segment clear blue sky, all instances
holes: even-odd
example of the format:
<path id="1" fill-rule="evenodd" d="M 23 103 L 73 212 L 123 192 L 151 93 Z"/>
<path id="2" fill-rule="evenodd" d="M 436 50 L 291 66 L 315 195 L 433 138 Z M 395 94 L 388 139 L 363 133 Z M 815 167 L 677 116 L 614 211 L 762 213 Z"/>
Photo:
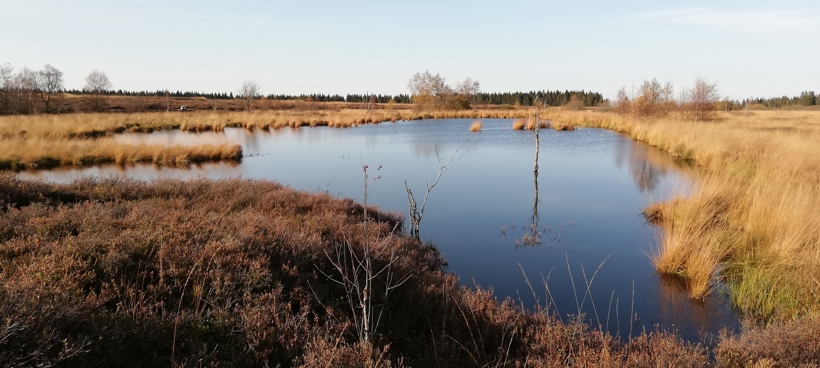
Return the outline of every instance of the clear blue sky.
<path id="1" fill-rule="evenodd" d="M 678 91 L 700 75 L 717 83 L 722 93 L 731 97 L 797 95 L 803 90 L 820 91 L 820 0 L 648 1 L 507 0 L 325 1 L 224 1 L 0 0 L 0 62 L 40 69 L 48 62 L 63 71 L 66 88 L 83 88 L 85 76 L 95 68 L 105 72 L 118 90 L 195 90 L 207 92 L 235 91 L 243 79 L 257 79 L 265 94 L 336 93 L 407 93 L 407 79 L 418 70 L 439 73 L 451 82 L 470 77 L 480 81 L 482 91 L 493 92 L 551 89 L 582 89 L 599 91 L 612 99 L 620 86 L 629 86 L 654 77 L 672 81 Z"/>

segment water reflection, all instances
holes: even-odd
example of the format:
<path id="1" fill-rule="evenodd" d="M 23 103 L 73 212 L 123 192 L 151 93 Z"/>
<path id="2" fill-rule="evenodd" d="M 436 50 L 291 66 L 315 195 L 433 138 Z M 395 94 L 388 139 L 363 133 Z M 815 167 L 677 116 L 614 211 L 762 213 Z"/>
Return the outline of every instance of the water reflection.
<path id="1" fill-rule="evenodd" d="M 348 129 L 322 127 L 248 132 L 243 129 L 226 129 L 224 133 L 157 132 L 147 135 L 133 135 L 126 139 L 153 139 L 171 144 L 201 140 L 240 143 L 246 156 L 241 163 L 206 163 L 185 168 L 150 165 L 104 166 L 19 173 L 20 178 L 68 181 L 82 177 L 120 177 L 150 180 L 237 177 L 276 180 L 298 189 L 319 190 L 360 200 L 362 191 L 361 165 L 382 166 L 381 179 L 369 185 L 368 201 L 386 209 L 406 213 L 408 205 L 404 182 L 417 185 L 436 176 L 437 163 L 436 148 L 443 154 L 461 148 L 470 150 L 445 175 L 430 196 L 425 213 L 422 240 L 432 241 L 448 260 L 451 270 L 467 283 L 493 287 L 499 298 L 510 297 L 532 307 L 537 303 L 522 275 L 522 269 L 534 280 L 549 279 L 550 305 L 562 315 L 584 313 L 593 325 L 609 323 L 609 332 L 626 336 L 636 313 L 640 323 L 633 333 L 658 322 L 660 328 L 679 329 L 685 338 L 698 340 L 701 329 L 715 334 L 721 326 L 734 324 L 736 317 L 720 297 L 693 304 L 674 284 L 659 278 L 645 252 L 655 245 L 658 229 L 646 224 L 640 213 L 650 201 L 666 199 L 692 184 L 685 166 L 655 149 L 610 131 L 595 129 L 579 129 L 568 133 L 542 129 L 537 173 L 533 169 L 533 131 L 512 131 L 509 119 L 484 119 L 481 133 L 468 131 L 473 119 L 452 119 L 369 125 Z M 604 264 L 586 291 L 591 272 L 606 259 Z M 539 246 L 514 246 L 513 238 L 523 244 L 528 233 L 528 242 Z M 545 288 L 538 288 L 540 301 L 547 300 Z"/>
<path id="2" fill-rule="evenodd" d="M 664 177 L 671 172 L 692 174 L 691 166 L 691 162 L 682 160 L 678 160 L 659 150 L 642 144 L 632 144 L 631 142 L 623 140 L 616 141 L 615 162 L 618 167 L 622 167 L 626 161 L 633 180 L 637 188 L 643 193 L 649 193 L 653 192 Z"/>
<path id="3" fill-rule="evenodd" d="M 689 296 L 686 281 L 678 277 L 661 274 L 657 274 L 656 281 L 659 285 L 653 288 L 655 301 L 660 307 L 656 320 L 646 321 L 650 325 L 657 324 L 678 332 L 684 330 L 688 335 L 697 334 L 705 338 L 704 334 L 710 334 L 714 337 L 715 332 L 724 327 L 730 330 L 738 330 L 740 326 L 737 319 L 729 319 L 727 325 L 727 320 L 723 315 L 727 301 L 722 299 L 726 297 L 718 293 L 702 300 L 693 301 Z M 697 320 L 698 324 L 691 324 L 692 320 Z M 736 317 L 732 310 L 731 314 Z"/>
<path id="4" fill-rule="evenodd" d="M 169 179 L 190 180 L 203 178 L 212 179 L 241 176 L 240 163 L 232 161 L 224 162 L 184 164 L 173 165 L 163 164 L 109 164 L 76 168 L 59 167 L 51 170 L 27 170 L 16 174 L 19 178 L 29 180 L 42 180 L 60 183 L 65 183 L 84 178 L 119 178 L 151 181 L 156 180 Z"/>

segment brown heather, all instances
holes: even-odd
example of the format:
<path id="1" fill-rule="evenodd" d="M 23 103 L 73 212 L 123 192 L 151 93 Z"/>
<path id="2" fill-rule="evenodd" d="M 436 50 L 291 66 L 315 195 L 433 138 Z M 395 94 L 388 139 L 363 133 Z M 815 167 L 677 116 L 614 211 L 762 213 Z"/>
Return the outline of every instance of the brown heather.
<path id="1" fill-rule="evenodd" d="M 663 333 L 649 333 L 624 344 L 579 322 L 562 323 L 547 311 L 525 312 L 510 300 L 498 301 L 488 289 L 460 286 L 456 277 L 443 271 L 443 262 L 435 248 L 394 231 L 400 218 L 369 208 L 367 231 L 363 221 L 363 207 L 350 200 L 299 192 L 274 183 L 235 180 L 178 182 L 81 181 L 65 185 L 24 182 L 0 174 L 0 352 L 0 366 L 26 365 L 79 367 L 232 366 L 380 367 L 395 366 L 520 366 L 543 367 L 573 366 L 693 367 L 709 365 L 706 349 Z M 399 258 L 394 264 L 396 277 L 413 276 L 384 301 L 385 313 L 372 343 L 358 343 L 343 289 L 322 275 L 334 272 L 326 254 L 348 242 L 358 253 L 365 242 L 385 251 L 372 260 L 376 269 L 386 264 L 389 253 Z M 374 296 L 383 293 L 376 282 Z"/>
<path id="2" fill-rule="evenodd" d="M 804 318 L 801 323 L 779 323 L 763 328 L 756 326 L 748 326 L 746 331 L 740 336 L 723 336 L 719 346 L 716 350 L 717 363 L 721 367 L 820 367 L 820 318 L 815 318 Z"/>

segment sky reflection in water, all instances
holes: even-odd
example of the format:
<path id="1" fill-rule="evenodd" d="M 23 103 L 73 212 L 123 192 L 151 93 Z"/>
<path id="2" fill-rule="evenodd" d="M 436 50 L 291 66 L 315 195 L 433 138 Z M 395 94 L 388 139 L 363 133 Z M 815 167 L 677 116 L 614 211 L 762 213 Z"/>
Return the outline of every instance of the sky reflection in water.
<path id="1" fill-rule="evenodd" d="M 422 239 L 435 242 L 463 283 L 492 287 L 500 298 L 508 296 L 529 305 L 549 303 L 564 318 L 581 310 L 593 325 L 599 325 L 623 336 L 643 330 L 677 329 L 685 339 L 697 340 L 702 332 L 716 334 L 724 325 L 733 330 L 739 328 L 737 318 L 720 295 L 692 303 L 680 281 L 656 274 L 647 255 L 655 244 L 661 230 L 648 225 L 639 213 L 648 203 L 685 192 L 693 184 L 687 168 L 661 152 L 605 129 L 581 129 L 570 132 L 541 131 L 538 216 L 542 245 L 522 246 L 533 217 L 534 191 L 533 174 L 534 136 L 532 131 L 513 131 L 510 119 L 484 119 L 482 132 L 469 133 L 470 119 L 455 119 L 389 123 L 345 129 L 323 127 L 250 132 L 240 129 L 228 129 L 223 133 L 158 132 L 147 135 L 122 135 L 119 139 L 133 143 L 192 144 L 199 142 L 241 144 L 247 157 L 240 163 L 216 163 L 196 165 L 186 169 L 152 165 L 108 166 L 19 173 L 19 177 L 63 181 L 89 176 L 100 177 L 112 176 L 152 180 L 163 178 L 216 178 L 235 177 L 276 180 L 298 189 L 328 192 L 362 201 L 363 189 L 361 164 L 371 165 L 371 177 L 382 176 L 369 184 L 368 201 L 388 211 L 406 212 L 405 180 L 418 199 L 423 196 L 425 181 L 435 180 L 438 155 L 445 159 L 458 149 L 467 153 L 447 172 L 431 194 L 420 228 Z M 525 282 L 522 269 L 533 284 L 535 296 Z M 586 279 L 591 281 L 590 296 L 586 296 Z M 550 295 L 541 280 L 548 280 Z"/>

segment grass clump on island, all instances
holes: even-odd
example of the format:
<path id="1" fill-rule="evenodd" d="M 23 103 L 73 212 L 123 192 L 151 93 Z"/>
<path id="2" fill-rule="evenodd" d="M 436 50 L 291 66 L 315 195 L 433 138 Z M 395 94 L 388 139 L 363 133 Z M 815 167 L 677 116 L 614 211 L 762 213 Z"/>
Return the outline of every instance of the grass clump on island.
<path id="1" fill-rule="evenodd" d="M 106 163 L 115 163 L 120 164 L 142 162 L 162 164 L 187 164 L 193 162 L 228 160 L 242 160 L 242 149 L 240 145 L 232 144 L 181 146 L 148 145 L 144 144 L 135 145 L 119 142 L 110 137 L 91 139 L 39 138 L 9 139 L 0 138 L 0 169 L 15 170 L 34 167 L 45 168 L 61 165 L 84 165 Z"/>
<path id="2" fill-rule="evenodd" d="M 444 271 L 445 263 L 435 248 L 400 233 L 400 217 L 369 208 L 364 222 L 365 208 L 351 200 L 296 191 L 274 183 L 237 180 L 147 183 L 111 180 L 88 180 L 62 185 L 20 181 L 7 174 L 0 175 L 0 338 L 0 365 L 30 364 L 75 367 L 120 366 L 127 367 L 209 365 L 244 366 L 351 366 L 433 366 L 562 365 L 706 366 L 709 358 L 703 346 L 686 344 L 673 335 L 651 332 L 624 344 L 579 322 L 562 322 L 545 310 L 526 312 L 510 300 L 498 301 L 488 289 L 461 287 L 456 277 Z M 374 283 L 373 296 L 385 310 L 370 342 L 359 341 L 345 290 L 327 277 L 335 272 L 330 256 L 348 245 L 360 256 L 365 244 L 375 251 L 372 263 L 377 270 L 390 263 L 394 278 L 408 280 L 383 298 L 382 273 Z"/>
<path id="3" fill-rule="evenodd" d="M 692 122 L 669 117 L 653 120 L 642 120 L 609 113 L 591 113 L 552 112 L 550 116 L 555 121 L 614 130 L 658 147 L 676 157 L 697 163 L 699 177 L 695 189 L 686 196 L 653 206 L 654 217 L 663 224 L 665 235 L 652 256 L 658 271 L 686 278 L 692 297 L 699 298 L 721 286 L 741 311 L 762 320 L 790 319 L 820 313 L 820 216 L 816 216 L 820 201 L 820 111 L 739 111 L 722 113 L 715 122 Z"/>

